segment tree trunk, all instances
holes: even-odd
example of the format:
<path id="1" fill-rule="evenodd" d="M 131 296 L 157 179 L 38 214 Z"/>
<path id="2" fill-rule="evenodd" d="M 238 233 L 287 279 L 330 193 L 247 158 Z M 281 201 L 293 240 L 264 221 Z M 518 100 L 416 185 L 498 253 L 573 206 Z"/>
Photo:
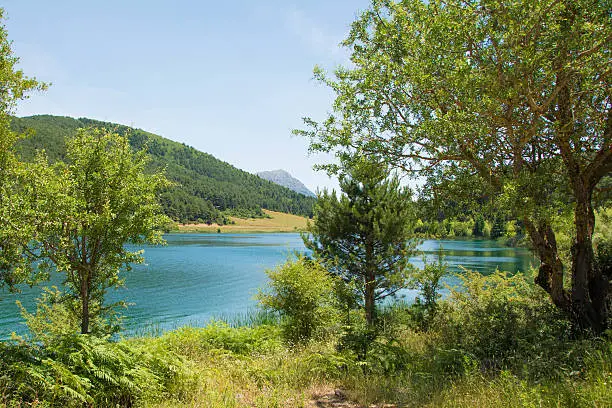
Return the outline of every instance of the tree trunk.
<path id="1" fill-rule="evenodd" d="M 597 334 L 601 334 L 607 329 L 609 285 L 607 277 L 594 268 L 594 258 L 592 240 L 594 224 L 594 214 L 591 202 L 591 192 L 587 189 L 575 189 L 575 216 L 576 236 L 572 246 L 571 293 L 563 287 L 563 265 L 559 258 L 554 231 L 550 224 L 542 222 L 537 226 L 528 218 L 524 218 L 524 223 L 529 233 L 534 248 L 540 260 L 540 266 L 535 281 L 540 286 L 549 294 L 554 304 L 569 315 L 576 327 L 582 330 L 591 330 Z"/>
<path id="2" fill-rule="evenodd" d="M 81 282 L 80 295 L 82 304 L 81 329 L 81 334 L 89 334 L 89 301 L 88 280 L 86 277 L 82 277 Z"/>
<path id="3" fill-rule="evenodd" d="M 607 304 L 609 288 L 608 279 L 602 275 L 601 271 L 594 269 L 594 258 L 592 238 L 595 221 L 591 200 L 592 192 L 580 177 L 576 176 L 573 183 L 575 202 L 575 218 L 576 236 L 571 249 L 572 259 L 572 285 L 571 298 L 573 319 L 579 328 L 591 330 L 598 334 L 603 333 L 607 327 L 607 319 L 608 315 Z"/>
<path id="4" fill-rule="evenodd" d="M 540 260 L 540 266 L 534 282 L 542 287 L 550 296 L 553 302 L 556 306 L 568 313 L 570 312 L 570 304 L 568 294 L 563 285 L 563 265 L 558 255 L 556 240 L 552 227 L 549 223 L 541 222 L 537 227 L 529 218 L 525 217 L 524 224 L 528 231 L 534 248 Z"/>
<path id="5" fill-rule="evenodd" d="M 365 297 L 364 301 L 367 326 L 372 329 L 376 320 L 375 311 L 376 266 L 374 262 L 374 243 L 373 232 L 374 228 L 373 225 L 369 225 L 368 234 L 365 240 L 365 268 L 366 268 L 364 277 L 365 291 Z"/>
<path id="6" fill-rule="evenodd" d="M 376 316 L 375 315 L 375 279 L 372 273 L 367 273 L 364 280 L 365 286 L 365 312 L 366 320 L 368 327 L 372 327 L 374 324 Z"/>
<path id="7" fill-rule="evenodd" d="M 567 62 L 571 60 L 567 41 L 560 41 L 556 65 L 557 73 L 556 84 L 558 91 L 555 115 L 558 128 L 555 141 L 566 169 L 570 181 L 575 202 L 574 220 L 576 231 L 571 250 L 572 263 L 571 270 L 571 280 L 570 313 L 575 326 L 580 329 L 591 330 L 597 334 L 603 333 L 607 326 L 608 312 L 607 307 L 609 288 L 609 281 L 602 273 L 594 268 L 594 258 L 592 238 L 595 221 L 591 200 L 593 191 L 597 183 L 610 169 L 610 148 L 609 144 L 612 120 L 612 113 L 609 109 L 606 127 L 601 137 L 608 142 L 602 144 L 600 151 L 589 158 L 592 162 L 585 164 L 583 154 L 573 141 L 581 137 L 580 126 L 575 119 L 572 101 L 572 87 L 579 83 L 579 77 L 567 67 Z M 571 27 L 577 14 L 571 2 L 567 2 L 567 7 L 559 23 L 562 31 L 570 38 Z"/>

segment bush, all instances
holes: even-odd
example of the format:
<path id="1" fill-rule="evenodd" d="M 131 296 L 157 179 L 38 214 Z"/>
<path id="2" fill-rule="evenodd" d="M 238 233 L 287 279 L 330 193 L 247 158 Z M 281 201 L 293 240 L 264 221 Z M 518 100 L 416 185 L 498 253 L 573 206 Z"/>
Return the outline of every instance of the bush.
<path id="1" fill-rule="evenodd" d="M 455 349 L 479 361 L 482 369 L 487 371 L 494 370 L 509 369 L 513 372 L 530 378 L 562 377 L 573 370 L 579 370 L 586 355 L 594 348 L 598 347 L 598 340 L 589 339 L 583 340 L 573 338 L 569 322 L 550 301 L 546 293 L 523 274 L 517 274 L 513 276 L 500 272 L 487 276 L 474 272 L 466 271 L 458 277 L 462 280 L 462 288 L 451 289 L 451 293 L 447 301 L 443 302 L 436 318 L 435 328 L 440 334 L 440 347 L 447 349 Z"/>
<path id="2" fill-rule="evenodd" d="M 482 231 L 482 236 L 487 237 L 485 238 L 490 238 L 494 237 L 492 235 L 493 225 L 492 223 L 488 221 L 484 221 L 484 225 Z"/>
<path id="3" fill-rule="evenodd" d="M 285 338 L 292 343 L 306 342 L 314 337 L 321 337 L 328 333 L 330 328 L 336 325 L 339 313 L 336 307 L 334 294 L 335 278 L 317 262 L 304 258 L 297 258 L 273 270 L 268 270 L 267 274 L 270 279 L 267 289 L 260 291 L 257 297 L 260 303 L 264 308 L 278 312 L 282 317 L 282 327 Z"/>
<path id="4" fill-rule="evenodd" d="M 442 295 L 439 292 L 442 284 L 441 279 L 447 274 L 448 266 L 444 261 L 443 249 L 440 245 L 437 255 L 437 259 L 435 263 L 429 263 L 425 260 L 423 269 L 414 271 L 411 277 L 410 283 L 410 287 L 414 289 L 418 289 L 420 296 L 416 298 L 411 310 L 412 315 L 418 328 L 427 331 L 438 310 L 438 301 Z"/>

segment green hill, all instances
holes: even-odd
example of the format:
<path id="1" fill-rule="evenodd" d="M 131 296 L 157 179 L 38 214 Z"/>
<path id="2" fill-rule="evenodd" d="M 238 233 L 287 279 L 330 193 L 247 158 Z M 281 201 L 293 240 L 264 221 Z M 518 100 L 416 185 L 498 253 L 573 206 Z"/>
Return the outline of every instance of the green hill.
<path id="1" fill-rule="evenodd" d="M 161 193 L 161 201 L 165 211 L 172 219 L 182 222 L 193 221 L 223 223 L 226 215 L 251 216 L 263 215 L 262 209 L 277 211 L 306 216 L 311 216 L 313 205 L 315 200 L 263 179 L 253 174 L 241 170 L 206 153 L 201 152 L 191 147 L 142 130 L 121 125 L 84 118 L 75 118 L 46 115 L 39 115 L 13 119 L 13 128 L 18 131 L 30 133 L 30 136 L 19 142 L 18 151 L 24 160 L 32 160 L 39 149 L 44 149 L 51 161 L 63 160 L 66 152 L 65 140 L 74 134 L 79 127 L 102 127 L 112 129 L 119 134 L 128 134 L 131 145 L 136 149 L 146 147 L 152 158 L 151 168 L 165 168 L 167 177 L 177 184 Z"/>

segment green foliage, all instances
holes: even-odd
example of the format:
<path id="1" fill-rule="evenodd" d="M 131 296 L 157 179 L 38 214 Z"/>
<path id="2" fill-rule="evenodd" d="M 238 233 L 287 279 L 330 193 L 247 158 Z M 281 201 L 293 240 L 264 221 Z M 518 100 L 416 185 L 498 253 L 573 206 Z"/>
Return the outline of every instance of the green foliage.
<path id="1" fill-rule="evenodd" d="M 507 222 L 517 221 L 515 216 L 496 199 L 497 195 L 486 180 L 482 180 L 471 172 L 451 166 L 439 169 L 429 176 L 419 190 L 417 211 L 419 216 L 426 225 L 424 235 L 440 237 L 468 237 L 475 236 L 491 238 L 491 230 L 494 222 L 498 219 Z M 485 222 L 490 224 L 485 236 Z M 522 233 L 518 228 L 516 233 Z"/>
<path id="2" fill-rule="evenodd" d="M 553 306 L 543 290 L 533 284 L 529 278 L 522 274 L 512 276 L 499 272 L 485 277 L 475 272 L 465 271 L 459 276 L 462 284 L 460 288 L 452 289 L 448 301 L 444 302 L 435 323 L 436 329 L 440 331 L 442 342 L 447 349 L 456 349 L 480 362 L 484 369 L 510 369 L 527 377 L 531 376 L 539 378 L 561 376 L 576 369 L 590 346 L 589 342 L 572 341 L 569 321 Z"/>
<path id="3" fill-rule="evenodd" d="M 224 215 L 228 217 L 231 216 L 244 219 L 253 218 L 269 218 L 269 216 L 262 211 L 261 208 L 231 208 L 224 211 Z"/>
<path id="4" fill-rule="evenodd" d="M 450 297 L 440 302 L 440 308 L 428 332 L 411 330 L 414 311 L 407 305 L 392 305 L 381 311 L 381 319 L 387 325 L 377 338 L 368 344 L 368 356 L 361 363 L 363 377 L 353 372 L 348 381 L 352 399 L 366 406 L 373 403 L 394 403 L 401 406 L 494 406 L 502 401 L 505 406 L 591 406 L 599 404 L 606 406 L 610 399 L 612 372 L 612 349 L 609 338 L 577 338 L 571 335 L 569 322 L 551 304 L 543 290 L 529 282 L 530 278 L 522 275 L 510 276 L 500 273 L 486 278 L 475 273 L 467 273 L 464 278 L 465 289 L 453 289 Z"/>
<path id="5" fill-rule="evenodd" d="M 320 123 L 306 117 L 306 129 L 295 131 L 311 140 L 310 150 L 334 153 L 341 160 L 355 153 L 377 155 L 409 175 L 434 179 L 444 189 L 459 186 L 476 203 L 496 202 L 495 207 L 509 213 L 509 217 L 495 217 L 490 233 L 491 237 L 503 236 L 506 221 L 521 220 L 542 263 L 536 280 L 557 306 L 573 317 L 576 328 L 604 332 L 608 321 L 609 279 L 594 269 L 592 237 L 594 205 L 606 199 L 595 188 L 607 182 L 612 166 L 611 76 L 604 74 L 610 71 L 609 43 L 612 32 L 608 3 L 595 0 L 557 1 L 553 0 L 505 1 L 420 0 L 376 1 L 356 19 L 343 45 L 351 51 L 351 67 L 337 69 L 332 77 L 315 67 L 315 77 L 336 93 L 332 112 Z M 571 268 L 564 268 L 558 256 L 552 224 L 554 216 L 570 208 L 576 229 L 571 239 Z M 565 272 L 570 272 L 571 289 L 564 287 Z M 461 211 L 468 200 L 459 198 L 455 210 Z"/>
<path id="6" fill-rule="evenodd" d="M 413 233 L 415 218 L 409 189 L 400 187 L 398 177 L 388 178 L 387 168 L 382 164 L 363 157 L 353 157 L 350 162 L 344 163 L 346 174 L 342 175 L 339 180 L 342 193 L 338 198 L 335 191 L 329 193 L 325 190 L 319 195 L 315 210 L 314 223 L 308 226 L 308 233 L 302 235 L 306 247 L 312 250 L 316 258 L 331 271 L 356 289 L 355 298 L 359 300 L 365 311 L 368 324 L 373 324 L 375 319 L 376 302 L 393 295 L 399 290 L 406 287 L 408 276 L 411 266 L 408 260 L 409 256 L 415 252 L 416 242 Z"/>
<path id="7" fill-rule="evenodd" d="M 339 340 L 337 347 L 339 351 L 343 351 L 348 350 L 354 354 L 357 362 L 365 369 L 367 366 L 367 359 L 369 355 L 369 351 L 373 348 L 379 333 L 378 328 L 369 326 L 365 324 L 365 320 L 362 318 L 360 319 L 354 319 L 350 325 L 345 326 L 342 335 Z"/>
<path id="8" fill-rule="evenodd" d="M 25 75 L 22 70 L 18 69 L 19 58 L 14 55 L 11 46 L 11 42 L 3 22 L 5 15 L 4 9 L 0 8 L 0 164 L 0 286 L 7 285 L 12 291 L 16 284 L 22 282 L 28 278 L 30 271 L 30 260 L 23 254 L 23 249 L 32 238 L 33 232 L 29 221 L 32 216 L 28 198 L 21 186 L 23 182 L 28 180 L 28 174 L 23 164 L 18 162 L 14 153 L 14 145 L 23 135 L 13 131 L 10 126 L 10 117 L 19 101 L 27 98 L 29 92 L 42 90 L 46 89 L 47 85 Z"/>
<path id="9" fill-rule="evenodd" d="M 278 326 L 280 322 L 280 317 L 278 313 L 273 311 L 257 308 L 255 309 L 250 309 L 244 313 L 231 313 L 228 315 L 220 315 L 215 317 L 215 320 L 223 323 L 233 328 L 240 327 L 252 327 L 250 328 L 261 326 Z"/>
<path id="10" fill-rule="evenodd" d="M 317 262 L 302 257 L 295 260 L 291 260 L 275 269 L 266 272 L 270 280 L 267 288 L 259 292 L 257 297 L 261 305 L 266 309 L 278 312 L 283 319 L 282 324 L 284 336 L 290 343 L 301 343 L 306 342 L 315 337 L 321 338 L 337 324 L 339 318 L 334 296 L 335 278 Z"/>
<path id="11" fill-rule="evenodd" d="M 31 314 L 18 302 L 21 312 L 29 331 L 33 336 L 33 340 L 45 344 L 52 342 L 56 339 L 80 332 L 81 326 L 80 314 L 81 303 L 77 298 L 69 296 L 55 287 L 49 288 L 44 288 L 42 294 L 36 301 L 36 310 Z M 91 302 L 90 308 L 91 312 L 89 324 L 89 334 L 102 338 L 119 332 L 122 320 L 121 316 L 115 308 L 117 306 L 124 306 L 123 303 L 103 307 L 97 302 Z"/>
<path id="12" fill-rule="evenodd" d="M 456 381 L 449 387 L 433 398 L 427 407 L 439 407 L 470 408 L 475 406 L 484 407 L 591 407 L 603 407 L 612 405 L 610 387 L 606 384 L 610 377 L 604 374 L 596 380 L 585 381 L 578 378 L 567 377 L 564 381 L 549 383 L 534 383 L 520 378 L 507 371 L 502 371 L 499 376 L 493 378 L 477 373 L 473 373 L 465 378 Z M 598 376 L 603 373 L 587 367 L 589 373 L 596 372 Z"/>
<path id="13" fill-rule="evenodd" d="M 174 220 L 184 223 L 201 220 L 205 222 L 224 224 L 224 211 L 227 210 L 250 216 L 261 216 L 261 208 L 306 216 L 311 216 L 315 199 L 292 191 L 234 167 L 194 148 L 178 143 L 139 129 L 133 129 L 126 126 L 103 122 L 85 118 L 77 119 L 46 115 L 12 119 L 12 127 L 19 131 L 31 130 L 33 135 L 19 142 L 18 150 L 23 158 L 29 161 L 35 159 L 37 150 L 44 149 L 51 161 L 66 160 L 66 141 L 75 134 L 79 128 L 88 127 L 103 128 L 127 137 L 133 149 L 137 151 L 145 149 L 152 159 L 147 169 L 153 171 L 164 169 L 168 179 L 174 183 L 159 194 L 164 213 Z"/>
<path id="14" fill-rule="evenodd" d="M 136 402 L 147 399 L 157 399 L 174 395 L 178 397 L 184 392 L 183 384 L 187 384 L 191 372 L 183 360 L 174 354 L 144 345 L 124 341 L 116 343 L 90 336 L 71 335 L 57 337 L 43 347 L 26 343 L 10 344 L 0 343 L 0 373 L 0 391 L 4 400 L 15 405 L 26 404 L 49 406 L 80 407 L 87 405 L 100 406 L 133 406 Z"/>
<path id="15" fill-rule="evenodd" d="M 594 265 L 595 263 L 595 269 L 612 282 L 612 208 L 603 208 L 596 212 L 596 226 L 594 234 L 595 256 Z"/>
<path id="16" fill-rule="evenodd" d="M 82 129 L 68 142 L 67 163 L 59 162 L 48 168 L 42 155 L 34 164 L 39 168 L 34 180 L 36 195 L 36 206 L 42 216 L 36 222 L 36 247 L 30 251 L 65 275 L 63 307 L 75 312 L 81 323 L 81 333 L 90 333 L 90 320 L 106 314 L 113 308 L 104 304 L 106 289 L 123 284 L 118 274 L 121 269 L 130 270 L 132 264 L 143 262 L 141 251 L 131 251 L 125 244 L 160 244 L 162 231 L 168 220 L 162 213 L 156 195 L 159 189 L 167 185 L 165 177 L 159 173 L 151 174 L 144 172 L 149 160 L 145 151 L 133 152 L 126 138 L 100 129 Z"/>
<path id="17" fill-rule="evenodd" d="M 600 245 L 610 245 L 612 242 L 612 208 L 602 208 L 595 212 L 596 221 L 593 239 L 594 244 L 598 250 Z"/>
<path id="18" fill-rule="evenodd" d="M 278 349 L 281 345 L 281 332 L 277 326 L 263 325 L 252 327 L 239 327 L 233 328 L 222 322 L 214 322 L 203 328 L 184 327 L 165 334 L 159 340 L 166 347 L 173 352 L 191 358 L 196 358 L 210 352 L 228 352 L 241 355 L 246 355 L 269 352 Z"/>
<path id="19" fill-rule="evenodd" d="M 493 226 L 492 226 L 491 222 L 487 221 L 484 222 L 483 232 L 483 236 L 488 238 L 492 236 L 492 230 Z"/>
<path id="20" fill-rule="evenodd" d="M 508 221 L 505 226 L 505 231 L 504 235 L 508 238 L 512 238 L 516 236 L 517 232 L 516 223 L 512 221 Z"/>
<path id="21" fill-rule="evenodd" d="M 448 267 L 444 260 L 443 251 L 441 245 L 437 254 L 436 263 L 430 263 L 425 260 L 423 269 L 414 271 L 410 280 L 410 287 L 414 289 L 418 289 L 420 297 L 415 298 L 415 303 L 412 308 L 414 314 L 414 318 L 417 322 L 418 327 L 424 330 L 427 330 L 436 316 L 438 308 L 438 301 L 441 297 L 440 291 L 442 284 L 441 280 L 448 272 Z"/>
<path id="22" fill-rule="evenodd" d="M 391 404 L 409 407 L 436 406 L 609 406 L 612 375 L 612 345 L 609 338 L 576 338 L 568 336 L 568 322 L 560 317 L 543 292 L 521 275 L 509 276 L 501 273 L 488 277 L 467 273 L 464 291 L 454 290 L 448 299 L 439 301 L 440 308 L 429 331 L 412 331 L 411 308 L 405 304 L 391 304 L 381 309 L 378 332 L 368 339 L 364 316 L 353 317 L 351 332 L 343 340 L 340 351 L 328 340 L 313 341 L 299 347 L 286 347 L 282 327 L 271 325 L 233 328 L 217 321 L 204 328 L 184 327 L 157 337 L 138 338 L 111 343 L 91 336 L 67 335 L 46 339 L 41 343 L 0 343 L 0 406 L 92 406 L 203 406 L 222 407 L 263 406 L 301 407 L 336 402 L 364 406 Z"/>

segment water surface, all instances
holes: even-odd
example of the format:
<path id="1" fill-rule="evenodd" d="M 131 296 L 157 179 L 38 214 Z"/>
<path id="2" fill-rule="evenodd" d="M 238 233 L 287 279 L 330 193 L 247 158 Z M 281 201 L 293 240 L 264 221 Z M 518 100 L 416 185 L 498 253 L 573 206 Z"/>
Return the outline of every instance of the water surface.
<path id="1" fill-rule="evenodd" d="M 172 329 L 186 324 L 203 325 L 214 317 L 242 314 L 254 308 L 256 303 L 253 297 L 266 282 L 265 270 L 283 263 L 293 253 L 306 251 L 299 234 L 170 234 L 166 236 L 167 245 L 159 247 L 145 247 L 146 264 L 134 266 L 133 270 L 125 275 L 126 286 L 108 294 L 108 302 L 125 300 L 132 305 L 125 311 L 127 332 L 140 332 L 151 326 L 163 329 Z M 480 240 L 425 240 L 420 247 L 427 259 L 433 259 L 441 244 L 450 271 L 460 271 L 460 266 L 486 274 L 498 269 L 513 272 L 527 269 L 534 260 L 529 251 L 519 248 L 507 248 L 494 241 Z M 26 331 L 14 301 L 18 298 L 31 313 L 35 307 L 35 300 L 41 289 L 24 287 L 19 295 L 10 294 L 4 289 L 0 290 L 0 337 L 5 338 L 13 331 L 20 333 Z M 40 286 L 61 285 L 61 276 L 56 276 Z M 422 266 L 422 255 L 410 259 L 417 266 Z M 412 291 L 405 291 L 404 295 L 409 299 L 416 294 Z M 456 279 L 448 278 L 447 283 L 456 284 Z"/>

